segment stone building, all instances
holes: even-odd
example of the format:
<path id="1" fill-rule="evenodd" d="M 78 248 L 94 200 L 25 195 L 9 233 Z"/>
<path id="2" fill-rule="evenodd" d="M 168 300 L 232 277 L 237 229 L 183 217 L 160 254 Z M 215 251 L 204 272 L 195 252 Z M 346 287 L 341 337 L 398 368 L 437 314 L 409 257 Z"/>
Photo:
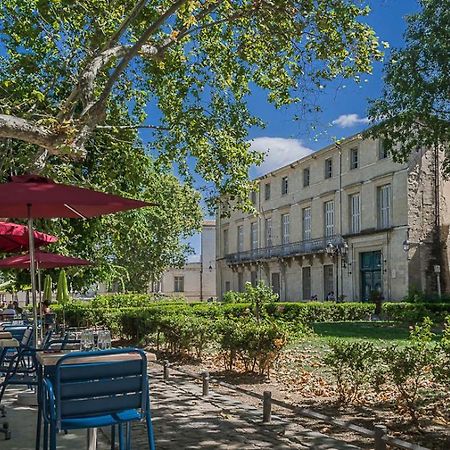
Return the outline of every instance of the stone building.
<path id="1" fill-rule="evenodd" d="M 183 268 L 169 268 L 163 275 L 161 280 L 157 286 L 153 286 L 152 290 L 171 296 L 181 296 L 189 300 L 205 301 L 211 297 L 216 298 L 216 259 L 215 236 L 215 220 L 205 220 L 203 223 L 201 237 L 201 248 L 200 261 L 196 262 L 187 262 Z"/>
<path id="2" fill-rule="evenodd" d="M 263 280 L 277 292 L 282 301 L 292 301 L 333 298 L 365 301 L 380 292 L 385 299 L 400 300 L 413 288 L 430 294 L 438 292 L 436 271 L 440 270 L 440 285 L 445 292 L 449 283 L 448 243 L 450 184 L 440 177 L 440 153 L 436 150 L 418 151 L 412 155 L 407 163 L 396 163 L 385 151 L 382 140 L 363 139 L 358 133 L 337 144 L 333 144 L 295 162 L 258 178 L 259 191 L 252 193 L 252 201 L 259 214 L 255 216 L 233 210 L 229 218 L 224 218 L 220 210 L 217 219 L 216 247 L 217 251 L 217 293 L 220 298 L 228 290 L 242 291 L 246 282 Z"/>

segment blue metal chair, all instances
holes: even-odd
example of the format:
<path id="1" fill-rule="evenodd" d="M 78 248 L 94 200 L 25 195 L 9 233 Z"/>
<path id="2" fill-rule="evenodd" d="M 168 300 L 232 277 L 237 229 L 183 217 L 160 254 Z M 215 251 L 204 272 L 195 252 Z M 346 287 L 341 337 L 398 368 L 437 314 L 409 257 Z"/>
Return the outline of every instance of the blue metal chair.
<path id="1" fill-rule="evenodd" d="M 131 448 L 131 435 L 129 425 L 132 421 L 146 420 L 149 450 L 155 450 L 154 438 L 151 420 L 146 355 L 141 349 L 114 349 L 105 351 L 87 352 L 73 352 L 60 358 L 55 367 L 53 373 L 44 378 L 44 390 L 42 403 L 44 422 L 44 448 L 47 448 L 48 430 L 50 431 L 50 450 L 56 450 L 56 434 L 62 430 L 85 429 L 112 426 L 112 443 L 111 448 L 115 448 L 115 427 L 118 426 L 119 434 L 119 448 L 123 450 Z M 114 360 L 107 357 L 131 353 L 135 358 Z M 123 428 L 126 424 L 127 432 L 125 437 Z"/>

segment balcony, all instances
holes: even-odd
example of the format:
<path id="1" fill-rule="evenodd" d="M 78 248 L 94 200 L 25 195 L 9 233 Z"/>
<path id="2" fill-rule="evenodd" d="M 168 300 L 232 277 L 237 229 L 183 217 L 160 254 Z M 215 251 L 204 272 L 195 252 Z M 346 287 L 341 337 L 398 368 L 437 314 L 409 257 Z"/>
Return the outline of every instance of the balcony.
<path id="1" fill-rule="evenodd" d="M 281 258 L 325 252 L 327 244 L 331 242 L 334 245 L 342 244 L 344 240 L 341 235 L 332 235 L 332 236 L 296 242 L 246 251 L 229 254 L 225 256 L 226 264 L 238 264 L 248 262 L 253 262 L 275 258 Z"/>

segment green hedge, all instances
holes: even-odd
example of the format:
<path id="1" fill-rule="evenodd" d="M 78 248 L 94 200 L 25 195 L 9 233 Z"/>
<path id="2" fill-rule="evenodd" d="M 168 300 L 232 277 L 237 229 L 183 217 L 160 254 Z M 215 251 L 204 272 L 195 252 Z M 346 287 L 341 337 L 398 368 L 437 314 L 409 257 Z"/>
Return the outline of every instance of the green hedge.
<path id="1" fill-rule="evenodd" d="M 446 316 L 450 315 L 450 303 L 419 303 L 393 302 L 391 303 L 383 303 L 382 310 L 384 315 L 391 320 L 412 323 L 414 323 L 422 321 L 424 317 L 430 317 L 431 320 L 436 323 L 444 323 Z"/>

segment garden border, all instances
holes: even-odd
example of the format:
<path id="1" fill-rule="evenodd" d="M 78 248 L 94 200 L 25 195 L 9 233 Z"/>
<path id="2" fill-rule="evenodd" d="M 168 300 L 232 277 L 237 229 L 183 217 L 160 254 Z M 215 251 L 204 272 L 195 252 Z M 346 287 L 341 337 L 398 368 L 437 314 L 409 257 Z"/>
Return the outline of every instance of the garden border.
<path id="1" fill-rule="evenodd" d="M 171 366 L 168 360 L 161 361 L 151 361 L 163 367 L 163 379 L 167 381 L 170 377 L 170 368 L 189 377 L 202 381 L 202 396 L 208 396 L 210 382 L 230 390 L 239 392 L 258 399 L 262 401 L 263 412 L 262 417 L 262 423 L 270 423 L 271 409 L 271 405 L 273 404 L 302 416 L 322 421 L 326 423 L 350 430 L 367 437 L 374 439 L 374 450 L 386 450 L 388 445 L 397 448 L 409 450 L 431 450 L 428 448 L 387 435 L 387 429 L 384 425 L 378 424 L 374 425 L 375 429 L 374 431 L 340 419 L 336 419 L 308 408 L 300 408 L 280 400 L 272 398 L 270 391 L 265 391 L 263 395 L 248 390 L 210 377 L 208 372 L 203 372 L 198 375 L 180 368 Z"/>

